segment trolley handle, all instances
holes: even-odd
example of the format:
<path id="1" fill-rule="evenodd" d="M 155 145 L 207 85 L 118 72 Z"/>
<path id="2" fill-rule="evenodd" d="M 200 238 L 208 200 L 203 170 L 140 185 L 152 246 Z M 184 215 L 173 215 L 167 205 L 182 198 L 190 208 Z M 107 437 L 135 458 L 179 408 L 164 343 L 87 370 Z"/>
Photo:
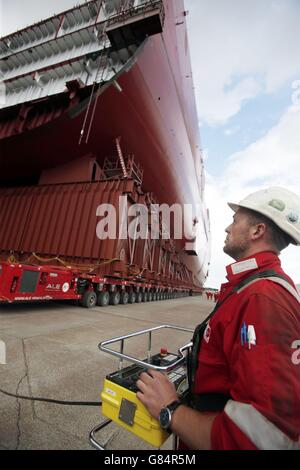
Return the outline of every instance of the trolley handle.
<path id="1" fill-rule="evenodd" d="M 185 351 L 190 350 L 193 344 L 191 341 L 178 349 L 178 354 L 179 358 L 173 363 L 169 365 L 165 366 L 158 366 L 150 363 L 151 352 L 152 336 L 152 332 L 160 330 L 165 328 L 170 329 L 192 333 L 194 330 L 177 326 L 169 325 L 162 325 L 160 326 L 151 328 L 115 338 L 102 342 L 98 344 L 99 349 L 104 352 L 112 355 L 120 359 L 119 369 L 121 370 L 123 367 L 123 361 L 125 360 L 136 364 L 145 368 L 149 368 L 157 370 L 163 372 L 169 372 L 183 364 L 186 358 L 184 354 Z M 148 333 L 148 358 L 149 362 L 143 361 L 135 357 L 128 355 L 124 353 L 124 344 L 127 339 L 143 335 Z M 116 351 L 109 348 L 106 346 L 120 342 L 120 352 Z"/>

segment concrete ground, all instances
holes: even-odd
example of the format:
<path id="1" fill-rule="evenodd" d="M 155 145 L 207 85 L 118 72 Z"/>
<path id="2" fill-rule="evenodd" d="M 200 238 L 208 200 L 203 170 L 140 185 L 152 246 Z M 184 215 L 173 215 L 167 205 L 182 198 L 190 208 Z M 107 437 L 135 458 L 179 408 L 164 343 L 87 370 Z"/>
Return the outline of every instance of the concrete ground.
<path id="1" fill-rule="evenodd" d="M 118 369 L 117 359 L 98 350 L 98 342 L 122 335 L 164 324 L 168 324 L 194 328 L 212 309 L 214 304 L 201 297 L 186 297 L 180 299 L 114 307 L 85 309 L 70 304 L 58 303 L 27 305 L 6 305 L 0 307 L 0 340 L 6 344 L 6 365 L 0 365 L 0 388 L 12 393 L 65 400 L 82 401 L 99 401 L 105 375 Z M 69 406 L 27 401 L 6 396 L 0 393 L 0 449 L 91 449 L 88 438 L 90 430 L 103 420 L 100 408 Z M 97 438 L 109 449 L 114 450 L 155 449 L 148 444 L 114 424 L 110 424 Z M 162 346 L 174 351 L 190 340 L 191 334 L 163 330 L 153 335 L 153 353 L 158 352 Z M 147 348 L 147 337 L 143 336 L 131 341 L 124 351 L 143 359 Z M 171 438 L 164 444 L 163 449 L 171 449 Z"/>

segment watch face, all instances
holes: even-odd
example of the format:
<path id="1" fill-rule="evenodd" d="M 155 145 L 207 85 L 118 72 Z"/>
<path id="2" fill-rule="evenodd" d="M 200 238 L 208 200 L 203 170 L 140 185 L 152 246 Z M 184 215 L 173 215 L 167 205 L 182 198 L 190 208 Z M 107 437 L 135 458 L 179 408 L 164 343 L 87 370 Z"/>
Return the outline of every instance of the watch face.
<path id="1" fill-rule="evenodd" d="M 167 429 L 169 427 L 171 419 L 171 414 L 168 408 L 162 408 L 162 409 L 159 416 L 159 421 L 160 425 L 163 429 Z"/>

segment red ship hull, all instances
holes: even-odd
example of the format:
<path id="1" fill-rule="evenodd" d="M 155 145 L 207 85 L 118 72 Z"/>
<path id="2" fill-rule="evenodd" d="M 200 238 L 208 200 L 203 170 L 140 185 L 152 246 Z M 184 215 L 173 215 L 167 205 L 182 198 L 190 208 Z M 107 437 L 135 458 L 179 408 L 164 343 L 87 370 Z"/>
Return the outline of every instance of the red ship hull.
<path id="1" fill-rule="evenodd" d="M 0 132 L 0 186 L 34 185 L 39 183 L 41 176 L 46 175 L 45 171 L 62 165 L 89 154 L 94 155 L 101 167 L 106 156 L 116 156 L 115 139 L 120 136 L 123 154 L 133 154 L 144 171 L 143 190 L 153 193 L 159 203 L 175 204 L 191 204 L 194 209 L 193 218 L 197 217 L 202 228 L 201 233 L 199 256 L 189 256 L 182 251 L 181 258 L 202 284 L 207 274 L 209 235 L 209 225 L 203 200 L 204 182 L 197 118 L 194 99 L 184 17 L 184 6 L 182 1 L 164 0 L 166 17 L 163 34 L 149 38 L 139 52 L 134 65 L 118 77 L 119 90 L 111 84 L 99 97 L 93 118 L 90 113 L 95 104 L 96 94 L 89 106 L 89 98 L 92 91 L 91 87 L 79 90 L 72 95 L 61 94 L 50 96 L 42 101 L 0 110 L 1 127 Z M 188 232 L 192 235 L 193 219 L 188 221 Z M 84 127 L 83 139 L 79 146 L 79 138 Z"/>

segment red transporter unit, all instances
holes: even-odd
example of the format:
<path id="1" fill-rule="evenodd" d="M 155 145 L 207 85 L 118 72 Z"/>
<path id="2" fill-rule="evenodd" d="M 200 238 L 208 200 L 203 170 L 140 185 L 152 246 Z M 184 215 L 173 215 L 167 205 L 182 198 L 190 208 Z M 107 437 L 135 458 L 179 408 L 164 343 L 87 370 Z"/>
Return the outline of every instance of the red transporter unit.
<path id="1" fill-rule="evenodd" d="M 139 282 L 135 279 L 127 280 L 109 277 L 105 278 L 95 275 L 86 274 L 70 267 L 62 268 L 51 266 L 37 266 L 4 262 L 0 264 L 0 303 L 27 302 L 58 300 L 78 300 L 81 306 L 91 309 L 97 305 L 104 307 L 110 304 L 115 306 L 119 304 L 136 303 L 151 301 L 163 300 L 191 295 L 191 291 L 188 286 L 175 282 L 173 286 L 160 283 Z"/>
<path id="2" fill-rule="evenodd" d="M 77 294 L 77 278 L 75 273 L 70 269 L 65 268 L 63 269 L 52 266 L 46 266 L 42 267 L 34 266 L 27 266 L 20 264 L 16 264 L 5 262 L 0 263 L 0 302 L 30 301 L 55 300 L 79 299 L 81 296 Z"/>

